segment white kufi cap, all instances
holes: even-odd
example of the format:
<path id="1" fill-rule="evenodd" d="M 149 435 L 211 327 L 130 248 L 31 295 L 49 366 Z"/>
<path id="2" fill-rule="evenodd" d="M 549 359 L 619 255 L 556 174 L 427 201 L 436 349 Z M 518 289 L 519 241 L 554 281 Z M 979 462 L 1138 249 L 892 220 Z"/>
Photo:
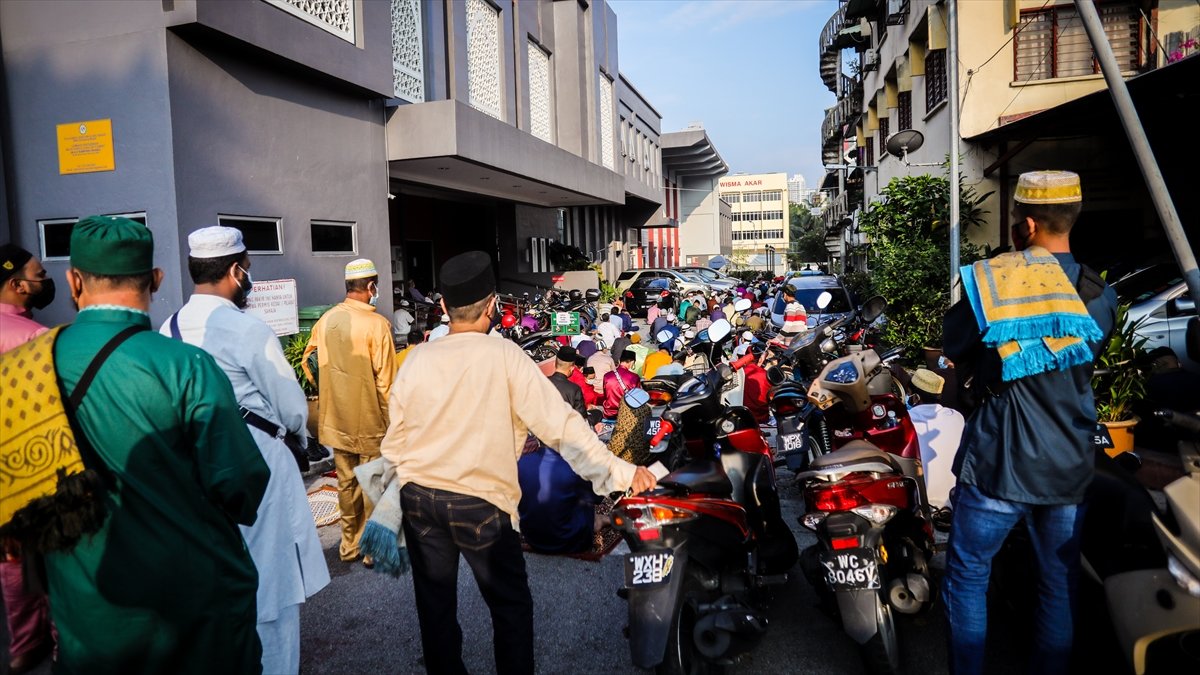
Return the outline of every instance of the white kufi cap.
<path id="1" fill-rule="evenodd" d="M 223 226 L 211 226 L 196 230 L 188 235 L 189 252 L 190 258 L 205 259 L 217 258 L 245 252 L 246 248 L 241 231 L 235 228 Z"/>

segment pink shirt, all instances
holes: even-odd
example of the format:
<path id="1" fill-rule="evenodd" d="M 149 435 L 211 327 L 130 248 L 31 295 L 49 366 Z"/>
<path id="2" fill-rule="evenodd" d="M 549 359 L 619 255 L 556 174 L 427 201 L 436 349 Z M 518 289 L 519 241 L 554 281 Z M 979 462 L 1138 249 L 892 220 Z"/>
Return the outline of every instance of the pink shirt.
<path id="1" fill-rule="evenodd" d="M 25 343 L 49 329 L 32 319 L 29 311 L 18 306 L 0 302 L 0 353 L 6 352 Z"/>

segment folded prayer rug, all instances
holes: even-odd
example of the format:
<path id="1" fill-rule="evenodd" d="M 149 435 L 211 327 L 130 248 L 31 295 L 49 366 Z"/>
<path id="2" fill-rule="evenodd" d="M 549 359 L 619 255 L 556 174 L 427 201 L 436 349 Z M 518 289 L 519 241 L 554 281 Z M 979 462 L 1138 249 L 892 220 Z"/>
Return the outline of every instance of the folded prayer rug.
<path id="1" fill-rule="evenodd" d="M 997 349 L 1002 363 L 1001 379 L 1007 382 L 1044 372 L 1059 370 L 1090 362 L 1094 356 L 1086 341 L 1099 341 L 1103 334 L 1056 258 L 1044 248 L 1035 246 L 1023 251 L 1004 254 L 963 267 L 961 273 L 965 292 L 971 304 L 985 346 Z"/>

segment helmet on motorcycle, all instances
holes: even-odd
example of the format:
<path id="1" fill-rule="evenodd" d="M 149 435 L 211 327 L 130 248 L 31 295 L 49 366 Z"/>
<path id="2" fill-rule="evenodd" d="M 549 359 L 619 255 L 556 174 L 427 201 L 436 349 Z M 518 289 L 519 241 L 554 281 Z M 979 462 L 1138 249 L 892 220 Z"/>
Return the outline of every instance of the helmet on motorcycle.
<path id="1" fill-rule="evenodd" d="M 584 294 L 584 299 L 588 302 L 595 302 L 599 300 L 600 296 L 600 291 L 597 289 L 588 289 Z"/>
<path id="2" fill-rule="evenodd" d="M 503 313 L 501 320 L 501 326 L 504 328 L 511 328 L 517 324 L 517 319 L 515 315 L 510 312 Z"/>
<path id="3" fill-rule="evenodd" d="M 571 302 L 580 302 L 583 298 L 583 294 L 580 290 L 576 289 L 569 290 L 568 296 Z"/>

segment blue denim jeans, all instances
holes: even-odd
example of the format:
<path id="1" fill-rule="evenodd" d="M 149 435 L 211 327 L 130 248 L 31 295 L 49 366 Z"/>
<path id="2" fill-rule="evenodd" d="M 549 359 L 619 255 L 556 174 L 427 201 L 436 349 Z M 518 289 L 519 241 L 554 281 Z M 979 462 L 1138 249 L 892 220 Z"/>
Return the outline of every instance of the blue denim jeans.
<path id="1" fill-rule="evenodd" d="M 949 622 L 950 672 L 956 675 L 975 675 L 983 671 L 987 625 L 987 593 L 992 562 L 1012 528 L 1024 519 L 1029 532 L 1039 570 L 1038 600 L 1033 658 L 1030 673 L 1063 673 L 1068 671 L 1072 646 L 1075 598 L 1079 571 L 1080 544 L 1084 505 L 1034 505 L 992 498 L 973 486 L 960 484 L 956 491 L 943 590 Z"/>

